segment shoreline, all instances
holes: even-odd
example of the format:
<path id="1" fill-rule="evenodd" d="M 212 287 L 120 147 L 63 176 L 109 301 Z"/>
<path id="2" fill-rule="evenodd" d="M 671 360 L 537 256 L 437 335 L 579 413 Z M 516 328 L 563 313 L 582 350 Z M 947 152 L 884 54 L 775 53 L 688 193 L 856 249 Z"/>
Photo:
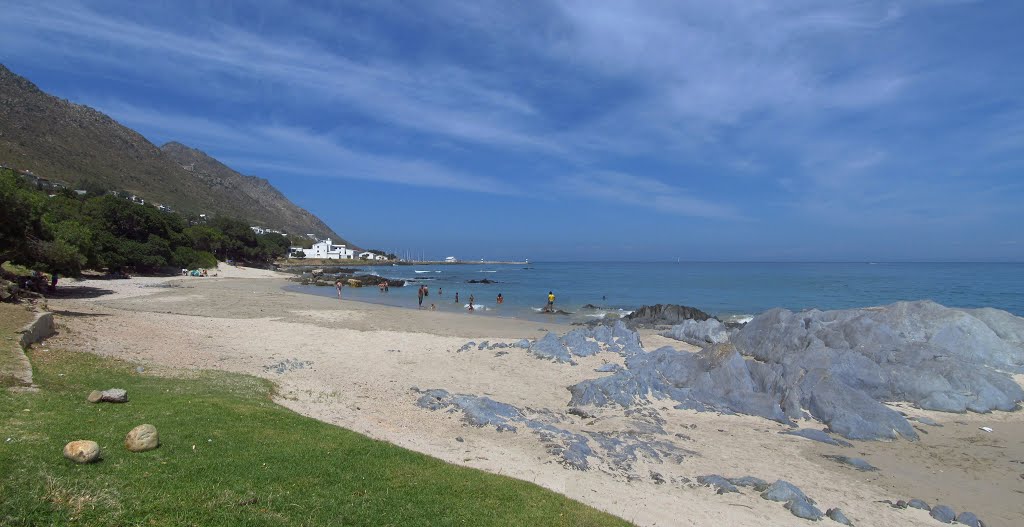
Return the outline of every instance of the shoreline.
<path id="1" fill-rule="evenodd" d="M 1008 459 L 1024 460 L 1022 412 L 983 414 L 947 414 L 902 408 L 906 412 L 935 419 L 945 427 L 928 429 L 919 442 L 858 442 L 851 451 L 777 433 L 789 428 L 757 417 L 677 410 L 656 401 L 644 410 L 664 421 L 665 436 L 656 436 L 688 452 L 677 463 L 645 457 L 628 462 L 628 469 L 609 465 L 582 472 L 562 467 L 529 430 L 512 433 L 465 425 L 459 415 L 417 407 L 418 390 L 439 389 L 478 396 L 532 410 L 579 434 L 628 434 L 651 427 L 639 415 L 601 406 L 588 420 L 567 413 L 568 385 L 605 375 L 592 370 L 622 359 L 606 354 L 580 358 L 578 365 L 551 363 L 514 350 L 505 354 L 484 350 L 457 351 L 469 340 L 512 343 L 521 338 L 537 339 L 550 330 L 561 335 L 572 326 L 501 317 L 477 317 L 396 307 L 281 290 L 288 283 L 275 273 L 248 279 L 244 272 L 225 271 L 215 278 L 170 277 L 133 285 L 118 284 L 119 293 L 91 298 L 50 300 L 64 329 L 50 344 L 138 362 L 150 369 L 221 369 L 268 378 L 279 385 L 279 403 L 300 413 L 451 462 L 531 481 L 642 525 L 706 525 L 708 521 L 733 525 L 798 524 L 789 511 L 750 492 L 721 495 L 693 482 L 698 475 L 715 474 L 790 480 L 825 506 L 839 506 L 855 523 L 887 526 L 935 524 L 925 511 L 893 509 L 876 501 L 919 498 L 977 512 L 990 525 L 1010 524 L 1024 512 L 1016 497 L 1024 491 Z M 820 457 L 824 453 L 862 456 L 883 471 L 860 473 Z M 647 350 L 666 345 L 692 352 L 697 348 L 647 332 L 640 333 Z M 992 426 L 995 435 L 978 431 L 979 426 Z M 812 420 L 803 427 L 821 427 Z"/>

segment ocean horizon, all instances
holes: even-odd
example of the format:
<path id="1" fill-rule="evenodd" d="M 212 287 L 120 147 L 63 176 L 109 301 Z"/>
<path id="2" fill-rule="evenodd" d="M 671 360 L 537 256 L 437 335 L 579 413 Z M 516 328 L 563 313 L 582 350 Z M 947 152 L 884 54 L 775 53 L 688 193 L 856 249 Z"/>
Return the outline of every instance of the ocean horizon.
<path id="1" fill-rule="evenodd" d="M 725 320 L 741 321 L 778 306 L 795 311 L 810 309 L 828 310 L 878 306 L 900 301 L 931 300 L 949 307 L 969 308 L 994 307 L 1024 317 L 1024 263 L 1010 262 L 536 262 L 521 264 L 470 263 L 431 265 L 361 266 L 341 260 L 337 266 L 357 269 L 360 274 L 375 274 L 386 278 L 405 281 L 407 285 L 382 294 L 376 287 L 344 288 L 345 299 L 416 308 L 418 286 L 427 285 L 430 291 L 422 305 L 445 311 L 465 311 L 471 294 L 474 298 L 475 314 L 565 322 L 584 322 L 612 313 L 623 315 L 644 305 L 673 304 L 692 306 Z M 334 287 L 294 285 L 288 289 L 323 296 L 335 296 Z M 556 307 L 572 314 L 554 316 L 541 313 L 549 290 L 556 294 Z M 505 302 L 499 305 L 495 299 L 500 292 Z M 494 283 L 468 283 L 485 279 Z"/>

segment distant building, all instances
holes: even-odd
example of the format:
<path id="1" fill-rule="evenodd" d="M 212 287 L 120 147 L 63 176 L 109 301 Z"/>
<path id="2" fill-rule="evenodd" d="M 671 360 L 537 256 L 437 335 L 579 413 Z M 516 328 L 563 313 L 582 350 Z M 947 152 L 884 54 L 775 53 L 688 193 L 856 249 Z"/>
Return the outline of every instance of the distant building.
<path id="1" fill-rule="evenodd" d="M 358 258 L 365 260 L 386 261 L 389 259 L 386 256 L 368 251 L 364 251 L 366 252 L 359 253 Z"/>
<path id="2" fill-rule="evenodd" d="M 309 249 L 300 249 L 305 258 L 334 259 L 355 259 L 355 253 L 353 249 L 348 248 L 344 245 L 335 245 L 330 238 L 316 243 Z M 293 250 L 298 248 L 292 247 Z"/>
<path id="3" fill-rule="evenodd" d="M 258 226 L 250 226 L 251 230 L 258 235 L 263 235 L 266 231 L 262 227 Z"/>
<path id="4" fill-rule="evenodd" d="M 447 263 L 454 263 L 458 261 L 456 257 L 452 256 L 447 256 L 444 261 Z"/>

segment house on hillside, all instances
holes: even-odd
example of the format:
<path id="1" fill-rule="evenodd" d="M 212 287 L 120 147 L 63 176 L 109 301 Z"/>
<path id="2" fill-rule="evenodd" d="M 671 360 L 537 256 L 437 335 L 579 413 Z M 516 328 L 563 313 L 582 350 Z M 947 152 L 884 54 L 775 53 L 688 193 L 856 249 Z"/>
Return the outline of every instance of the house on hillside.
<path id="1" fill-rule="evenodd" d="M 299 252 L 294 249 L 300 249 L 305 258 L 334 259 L 355 259 L 355 253 L 353 249 L 348 248 L 344 245 L 337 245 L 333 244 L 331 238 L 314 243 L 311 249 L 302 249 L 295 247 L 292 248 L 293 252 Z"/>
<path id="2" fill-rule="evenodd" d="M 265 229 L 260 226 L 250 226 L 250 228 L 255 234 L 260 235 L 264 234 L 265 233 Z"/>

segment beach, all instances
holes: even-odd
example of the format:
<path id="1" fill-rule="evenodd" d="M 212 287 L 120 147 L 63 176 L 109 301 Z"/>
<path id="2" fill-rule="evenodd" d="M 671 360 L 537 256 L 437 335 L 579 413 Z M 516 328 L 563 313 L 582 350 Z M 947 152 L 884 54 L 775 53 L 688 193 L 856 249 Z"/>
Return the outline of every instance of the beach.
<path id="1" fill-rule="evenodd" d="M 937 525 L 925 510 L 893 508 L 883 502 L 917 498 L 975 512 L 989 525 L 1016 525 L 1024 516 L 1024 415 L 1020 413 L 954 414 L 890 405 L 910 415 L 930 418 L 943 426 L 916 425 L 920 441 L 856 441 L 851 449 L 831 446 L 780 433 L 791 428 L 759 417 L 677 409 L 657 401 L 638 412 L 609 407 L 593 408 L 584 416 L 568 413 L 569 385 L 607 375 L 593 370 L 623 360 L 610 352 L 576 359 L 576 365 L 542 360 L 517 347 L 479 349 L 480 342 L 509 344 L 570 331 L 573 327 L 558 323 L 388 306 L 285 291 L 287 275 L 222 265 L 211 278 L 142 278 L 61 282 L 61 296 L 50 300 L 60 333 L 46 344 L 128 360 L 153 375 L 175 374 L 197 369 L 216 369 L 255 375 L 278 383 L 277 402 L 296 412 L 453 463 L 530 481 L 641 525 L 796 525 L 802 523 L 779 503 L 762 499 L 751 489 L 723 494 L 696 482 L 699 476 L 714 474 L 790 481 L 814 499 L 822 510 L 838 507 L 857 525 Z M 531 416 L 578 434 L 598 433 L 625 438 L 654 438 L 660 446 L 617 462 L 596 459 L 588 470 L 577 470 L 560 463 L 543 437 L 522 427 L 514 432 L 467 425 L 459 413 L 421 408 L 416 402 L 430 389 L 480 396 L 529 410 Z M 642 346 L 649 351 L 666 345 L 695 353 L 699 348 L 641 330 Z M 859 456 L 880 470 L 863 473 L 822 456 L 828 454 Z M 822 428 L 821 422 L 806 421 L 801 427 Z"/>

